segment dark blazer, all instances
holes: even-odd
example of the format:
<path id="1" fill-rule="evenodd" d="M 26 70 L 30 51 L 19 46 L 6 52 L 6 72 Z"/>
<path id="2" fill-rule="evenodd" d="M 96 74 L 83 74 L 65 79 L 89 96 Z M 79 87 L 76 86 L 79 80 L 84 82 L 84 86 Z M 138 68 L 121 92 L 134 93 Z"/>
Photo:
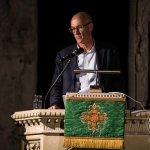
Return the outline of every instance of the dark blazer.
<path id="1" fill-rule="evenodd" d="M 99 41 L 95 40 L 95 47 L 97 55 L 98 69 L 99 70 L 108 70 L 110 71 L 117 70 L 122 72 L 119 74 L 100 74 L 98 75 L 100 83 L 103 88 L 103 92 L 120 92 L 124 93 L 125 87 L 125 82 L 123 74 L 119 56 L 118 51 L 115 45 L 112 44 L 107 42 Z M 62 96 L 66 94 L 66 92 L 74 92 L 75 90 L 75 75 L 74 70 L 76 69 L 77 65 L 77 57 L 73 57 L 70 63 L 59 79 L 55 84 L 50 93 L 50 106 L 54 105 L 55 104 L 59 106 L 60 108 L 64 108 L 64 106 Z M 55 64 L 56 64 L 51 85 L 55 82 L 56 79 L 60 74 L 66 65 L 67 60 L 63 62 L 60 61 L 60 59 L 68 54 L 72 53 L 73 51 L 77 49 L 77 44 L 73 44 L 73 45 L 67 47 L 58 52 L 56 56 Z"/>

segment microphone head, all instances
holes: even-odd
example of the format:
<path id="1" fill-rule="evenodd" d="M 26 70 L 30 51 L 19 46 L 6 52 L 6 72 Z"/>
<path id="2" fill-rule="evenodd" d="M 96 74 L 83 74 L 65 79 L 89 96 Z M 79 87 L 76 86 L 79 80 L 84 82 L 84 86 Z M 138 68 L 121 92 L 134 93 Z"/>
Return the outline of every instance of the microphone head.
<path id="1" fill-rule="evenodd" d="M 84 49 L 82 48 L 80 48 L 74 51 L 75 55 L 78 55 L 84 52 Z"/>
<path id="2" fill-rule="evenodd" d="M 85 51 L 84 50 L 83 48 L 80 48 L 71 53 L 60 59 L 60 61 L 65 61 L 65 60 L 73 58 L 75 56 L 77 56 Z"/>

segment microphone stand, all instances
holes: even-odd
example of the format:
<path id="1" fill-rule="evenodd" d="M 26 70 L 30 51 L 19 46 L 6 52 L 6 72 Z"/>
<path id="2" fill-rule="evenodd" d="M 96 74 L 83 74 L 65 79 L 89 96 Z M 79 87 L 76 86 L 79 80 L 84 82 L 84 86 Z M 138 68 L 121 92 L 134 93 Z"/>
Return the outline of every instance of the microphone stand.
<path id="1" fill-rule="evenodd" d="M 44 110 L 46 108 L 45 104 L 46 106 L 46 100 L 48 95 L 58 80 L 66 69 L 70 63 L 71 61 L 71 57 L 67 62 L 64 68 L 60 74 L 58 76 L 54 82 L 51 86 L 46 95 L 44 101 Z"/>

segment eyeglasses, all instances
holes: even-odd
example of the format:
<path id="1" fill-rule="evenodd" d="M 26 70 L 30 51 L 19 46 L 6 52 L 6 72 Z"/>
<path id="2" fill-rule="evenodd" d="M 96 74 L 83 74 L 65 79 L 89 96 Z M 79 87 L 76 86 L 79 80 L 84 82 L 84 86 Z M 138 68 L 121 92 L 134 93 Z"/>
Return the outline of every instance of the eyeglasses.
<path id="1" fill-rule="evenodd" d="M 76 29 L 80 31 L 82 30 L 82 28 L 90 24 L 91 23 L 93 22 L 88 22 L 87 24 L 80 26 L 79 26 L 72 28 L 67 29 L 72 33 L 74 33 Z"/>

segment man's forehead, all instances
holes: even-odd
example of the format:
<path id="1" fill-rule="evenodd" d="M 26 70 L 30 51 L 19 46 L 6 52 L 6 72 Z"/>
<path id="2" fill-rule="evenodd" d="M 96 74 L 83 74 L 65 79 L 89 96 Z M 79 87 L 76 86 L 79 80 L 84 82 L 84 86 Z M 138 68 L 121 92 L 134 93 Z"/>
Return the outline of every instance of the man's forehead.
<path id="1" fill-rule="evenodd" d="M 78 17 L 74 17 L 76 18 L 72 18 L 71 23 L 71 25 L 81 25 L 87 22 L 86 21 L 84 18 Z"/>

